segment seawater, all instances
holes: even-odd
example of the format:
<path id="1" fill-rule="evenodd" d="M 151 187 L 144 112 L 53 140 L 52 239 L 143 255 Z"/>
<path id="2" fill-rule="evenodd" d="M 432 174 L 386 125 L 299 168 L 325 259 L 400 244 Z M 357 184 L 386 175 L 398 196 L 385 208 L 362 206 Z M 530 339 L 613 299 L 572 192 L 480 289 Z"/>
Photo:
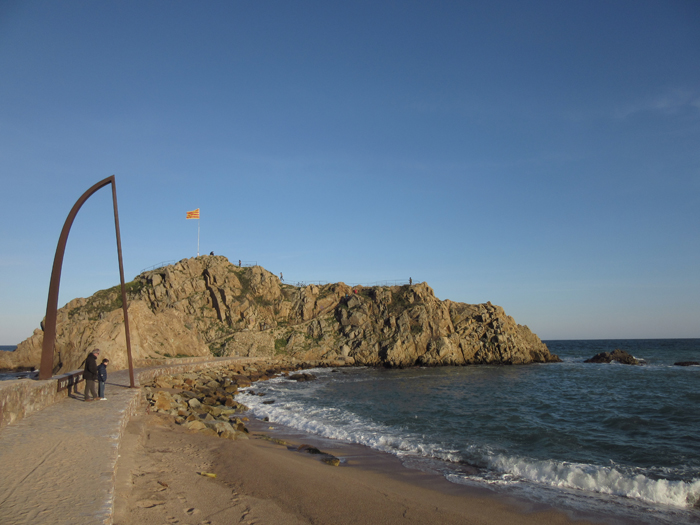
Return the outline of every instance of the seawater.
<path id="1" fill-rule="evenodd" d="M 700 339 L 678 340 L 627 340 L 545 341 L 552 352 L 563 358 L 563 363 L 520 366 L 489 366 L 422 368 L 398 370 L 362 368 L 315 369 L 316 381 L 298 383 L 280 377 L 251 387 L 265 396 L 240 395 L 238 400 L 249 406 L 254 416 L 327 438 L 361 444 L 399 456 L 408 467 L 438 471 L 454 483 L 479 485 L 574 512 L 593 513 L 612 523 L 700 523 L 700 406 L 700 367 L 673 366 L 676 361 L 700 361 Z M 643 366 L 612 364 L 586 364 L 582 361 L 597 353 L 620 348 L 645 361 Z"/>
<path id="2" fill-rule="evenodd" d="M 17 373 L 13 372 L 9 373 L 4 373 L 0 372 L 0 381 L 7 380 L 12 380 L 27 377 L 30 375 L 30 372 L 21 372 Z M 13 351 L 18 347 L 15 345 L 0 345 L 0 351 Z"/>

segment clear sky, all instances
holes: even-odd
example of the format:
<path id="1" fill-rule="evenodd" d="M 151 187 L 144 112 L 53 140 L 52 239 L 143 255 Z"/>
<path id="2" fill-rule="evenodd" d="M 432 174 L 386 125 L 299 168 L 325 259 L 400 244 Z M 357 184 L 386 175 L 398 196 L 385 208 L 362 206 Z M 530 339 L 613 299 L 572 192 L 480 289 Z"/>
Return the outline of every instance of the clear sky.
<path id="1" fill-rule="evenodd" d="M 16 344 L 30 335 L 44 316 L 52 262 L 62 224 L 77 198 L 95 182 L 116 174 L 126 279 L 157 263 L 197 255 L 197 221 L 184 219 L 186 211 L 201 208 L 201 251 L 255 262 L 291 281 L 367 282 L 410 278 L 430 284 L 439 298 L 471 303 L 492 301 L 544 339 L 700 337 L 700 1 L 423 1 L 311 2 L 239 1 L 30 1 L 0 0 L 0 344 Z M 119 284 L 110 190 L 95 193 L 79 213 L 68 241 L 59 304 Z"/>

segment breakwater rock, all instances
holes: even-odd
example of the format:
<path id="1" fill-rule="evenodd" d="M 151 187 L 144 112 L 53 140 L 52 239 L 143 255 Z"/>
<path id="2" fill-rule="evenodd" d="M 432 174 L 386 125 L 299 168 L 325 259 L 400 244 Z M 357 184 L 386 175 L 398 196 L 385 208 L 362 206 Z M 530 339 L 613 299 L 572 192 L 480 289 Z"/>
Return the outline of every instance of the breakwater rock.
<path id="1" fill-rule="evenodd" d="M 351 287 L 343 283 L 297 287 L 284 283 L 276 276 L 259 266 L 241 268 L 232 264 L 224 256 L 200 256 L 140 274 L 128 286 L 128 294 L 132 349 L 135 358 L 217 355 L 221 356 L 286 357 L 332 365 L 361 365 L 394 367 L 487 364 L 521 364 L 559 361 L 527 326 L 519 325 L 498 306 L 489 303 L 473 305 L 438 299 L 426 282 L 402 286 Z M 60 352 L 64 370 L 77 369 L 88 351 L 98 346 L 110 360 L 112 369 L 126 368 L 125 341 L 119 285 L 86 298 L 75 299 L 59 310 L 56 349 Z M 32 336 L 21 343 L 15 352 L 0 354 L 0 368 L 39 365 L 43 332 L 38 328 Z"/>
<path id="2" fill-rule="evenodd" d="M 259 380 L 266 380 L 291 370 L 296 370 L 297 366 L 287 363 L 272 367 L 260 367 L 260 365 L 232 365 L 213 370 L 160 376 L 143 386 L 150 411 L 169 416 L 177 423 L 191 430 L 228 439 L 247 439 L 248 430 L 245 426 L 246 417 L 240 415 L 249 409 L 234 400 L 239 388 L 244 388 Z"/>

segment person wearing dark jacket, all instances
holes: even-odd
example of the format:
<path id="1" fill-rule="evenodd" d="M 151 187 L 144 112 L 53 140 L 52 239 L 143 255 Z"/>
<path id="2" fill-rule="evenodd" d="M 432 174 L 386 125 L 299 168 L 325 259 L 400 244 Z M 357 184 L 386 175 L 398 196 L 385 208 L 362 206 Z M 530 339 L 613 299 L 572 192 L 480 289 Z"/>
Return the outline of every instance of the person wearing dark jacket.
<path id="1" fill-rule="evenodd" d="M 84 397 L 85 401 L 93 401 L 97 399 L 97 395 L 95 389 L 95 379 L 97 379 L 97 358 L 100 353 L 100 349 L 94 349 L 86 358 L 84 371 L 83 373 L 83 377 L 85 381 L 85 386 Z M 87 397 L 89 393 L 93 397 L 91 398 Z"/>
<path id="2" fill-rule="evenodd" d="M 98 388 L 98 394 L 100 400 L 107 400 L 104 396 L 106 379 L 107 379 L 107 366 L 110 360 L 105 358 L 97 368 Z"/>

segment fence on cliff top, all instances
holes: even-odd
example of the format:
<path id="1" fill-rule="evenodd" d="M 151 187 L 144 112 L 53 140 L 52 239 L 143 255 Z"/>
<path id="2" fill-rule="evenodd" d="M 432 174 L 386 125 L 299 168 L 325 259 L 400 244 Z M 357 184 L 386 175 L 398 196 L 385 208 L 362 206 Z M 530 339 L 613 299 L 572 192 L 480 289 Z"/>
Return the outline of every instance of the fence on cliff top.
<path id="1" fill-rule="evenodd" d="M 392 280 L 378 281 L 370 283 L 346 283 L 352 287 L 362 287 L 366 288 L 373 287 L 381 287 L 400 286 L 409 285 L 411 280 L 411 284 L 413 283 L 412 279 L 405 279 L 403 280 Z"/>
<path id="2" fill-rule="evenodd" d="M 385 287 L 411 285 L 414 281 L 411 279 L 399 279 L 397 280 L 391 280 L 377 281 L 369 283 L 344 283 L 352 288 L 359 287 L 365 288 L 378 287 Z M 312 285 L 323 286 L 331 283 L 324 281 L 297 281 L 295 282 L 282 280 L 282 283 L 300 288 Z M 175 263 L 179 261 L 172 260 L 170 261 L 164 261 L 144 269 L 140 273 L 156 270 Z M 258 265 L 257 261 L 245 261 L 239 260 L 237 265 L 235 261 L 231 261 L 233 265 L 239 267 L 253 267 Z"/>
<path id="3" fill-rule="evenodd" d="M 145 272 L 152 271 L 174 264 L 178 262 L 177 260 L 170 260 L 168 261 L 164 261 L 151 266 L 144 269 L 139 272 L 140 275 Z M 234 266 L 241 267 L 253 267 L 258 265 L 257 261 L 240 261 L 239 259 L 239 264 L 235 264 L 233 261 Z"/>
<path id="4" fill-rule="evenodd" d="M 370 283 L 343 283 L 352 288 L 359 287 L 365 288 L 380 287 L 401 286 L 408 285 L 413 283 L 412 279 L 404 279 L 402 280 L 392 280 L 378 281 Z M 321 286 L 329 284 L 327 281 L 299 281 L 295 283 L 284 283 L 301 288 L 310 285 L 316 285 Z"/>
<path id="5" fill-rule="evenodd" d="M 145 272 L 154 270 L 159 269 L 177 262 L 176 260 L 172 260 L 168 261 L 164 261 L 151 266 L 144 269 L 139 272 L 139 274 L 141 274 Z"/>

